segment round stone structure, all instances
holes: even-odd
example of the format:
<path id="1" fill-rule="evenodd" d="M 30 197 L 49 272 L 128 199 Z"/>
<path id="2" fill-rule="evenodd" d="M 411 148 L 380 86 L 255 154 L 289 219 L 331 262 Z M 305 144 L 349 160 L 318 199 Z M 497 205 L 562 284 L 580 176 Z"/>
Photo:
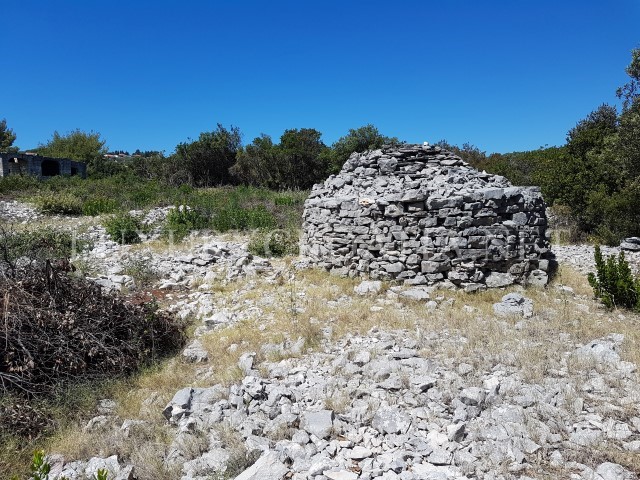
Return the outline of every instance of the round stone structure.
<path id="1" fill-rule="evenodd" d="M 367 276 L 374 279 L 399 280 L 412 285 L 429 285 L 442 282 L 472 291 L 489 287 L 499 287 L 514 283 L 547 284 L 551 254 L 546 232 L 547 223 L 544 200 L 538 187 L 513 187 L 504 177 L 477 171 L 456 155 L 439 147 L 426 145 L 384 146 L 380 149 L 352 154 L 338 175 L 332 175 L 324 183 L 315 185 L 304 206 L 301 254 L 312 262 L 340 275 Z"/>

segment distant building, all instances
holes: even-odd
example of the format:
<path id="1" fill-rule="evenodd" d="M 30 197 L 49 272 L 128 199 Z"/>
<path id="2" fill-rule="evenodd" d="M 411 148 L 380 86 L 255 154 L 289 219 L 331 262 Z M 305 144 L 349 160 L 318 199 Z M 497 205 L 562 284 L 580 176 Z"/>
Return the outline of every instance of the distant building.
<path id="1" fill-rule="evenodd" d="M 0 177 L 12 175 L 33 175 L 42 178 L 47 178 L 60 175 L 69 175 L 73 176 L 77 175 L 86 178 L 86 163 L 75 161 L 65 158 L 59 158 L 45 157 L 30 153 L 0 153 Z"/>

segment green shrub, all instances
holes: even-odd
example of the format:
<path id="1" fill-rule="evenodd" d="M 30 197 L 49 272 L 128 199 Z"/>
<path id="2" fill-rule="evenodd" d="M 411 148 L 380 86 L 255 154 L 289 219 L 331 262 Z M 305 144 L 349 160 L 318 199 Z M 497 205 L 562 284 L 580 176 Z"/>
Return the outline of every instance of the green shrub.
<path id="1" fill-rule="evenodd" d="M 141 231 L 141 223 L 139 219 L 128 213 L 120 213 L 110 217 L 104 222 L 104 226 L 108 234 L 112 240 L 124 244 L 140 243 L 140 238 L 137 232 Z"/>
<path id="2" fill-rule="evenodd" d="M 274 204 L 277 206 L 293 206 L 298 204 L 302 202 L 302 199 L 293 197 L 292 195 L 281 194 L 283 195 L 278 195 L 274 197 Z"/>
<path id="3" fill-rule="evenodd" d="M 37 177 L 29 175 L 8 175 L 8 176 L 0 178 L 0 194 L 5 194 L 15 192 L 22 192 L 39 187 L 41 184 Z"/>
<path id="4" fill-rule="evenodd" d="M 104 197 L 98 197 L 96 198 L 91 198 L 85 201 L 82 207 L 82 214 L 88 216 L 97 216 L 101 214 L 106 214 L 115 212 L 119 209 L 119 205 L 117 201 L 113 199 Z"/>
<path id="5" fill-rule="evenodd" d="M 594 290 L 594 294 L 609 308 L 625 307 L 631 309 L 638 309 L 639 303 L 640 282 L 633 275 L 622 251 L 618 257 L 612 255 L 604 259 L 601 252 L 600 246 L 596 245 L 595 250 L 596 274 L 590 273 L 588 276 L 588 281 Z"/>
<path id="6" fill-rule="evenodd" d="M 274 228 L 277 224 L 276 217 L 263 205 L 259 205 L 247 208 L 242 207 L 235 205 L 230 205 L 217 211 L 212 221 L 213 228 L 221 232 L 225 232 L 231 230 L 243 230 L 261 228 Z"/>
<path id="7" fill-rule="evenodd" d="M 50 227 L 36 228 L 28 228 L 24 230 L 14 231 L 0 227 L 0 255 L 3 259 L 12 263 L 22 256 L 33 260 L 40 261 L 69 258 L 74 255 L 74 249 L 81 249 L 86 246 L 86 242 L 76 239 L 71 232 Z"/>
<path id="8" fill-rule="evenodd" d="M 172 209 L 168 213 L 165 226 L 165 232 L 173 235 L 173 238 L 179 241 L 188 235 L 191 231 L 201 229 L 207 227 L 207 218 L 197 210 L 186 205 L 181 205 Z"/>
<path id="9" fill-rule="evenodd" d="M 249 251 L 254 254 L 265 257 L 276 256 L 281 256 L 297 254 L 299 250 L 299 234 L 297 230 L 265 229 L 259 229 L 252 237 L 249 243 Z"/>
<path id="10" fill-rule="evenodd" d="M 83 209 L 82 202 L 78 197 L 70 193 L 60 192 L 55 193 L 45 193 L 35 197 L 34 202 L 38 209 L 42 212 L 48 214 L 63 214 L 70 215 L 81 214 Z"/>
<path id="11" fill-rule="evenodd" d="M 136 289 L 143 289 L 151 287 L 160 277 L 157 271 L 150 266 L 147 260 L 141 259 L 134 259 L 124 264 L 122 272 L 124 275 L 128 275 L 133 278 Z"/>

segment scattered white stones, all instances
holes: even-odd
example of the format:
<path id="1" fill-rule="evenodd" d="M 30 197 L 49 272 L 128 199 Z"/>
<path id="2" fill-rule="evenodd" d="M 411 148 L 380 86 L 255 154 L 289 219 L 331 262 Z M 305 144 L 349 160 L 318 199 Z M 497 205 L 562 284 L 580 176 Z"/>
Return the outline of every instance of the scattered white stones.
<path id="1" fill-rule="evenodd" d="M 208 352 L 204 348 L 200 341 L 196 339 L 191 342 L 183 351 L 182 355 L 185 360 L 190 363 L 199 363 L 208 361 Z"/>

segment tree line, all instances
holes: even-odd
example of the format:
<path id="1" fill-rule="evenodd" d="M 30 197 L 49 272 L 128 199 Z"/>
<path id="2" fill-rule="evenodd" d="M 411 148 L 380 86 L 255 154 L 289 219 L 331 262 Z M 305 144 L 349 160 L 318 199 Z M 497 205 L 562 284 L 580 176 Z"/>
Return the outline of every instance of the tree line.
<path id="1" fill-rule="evenodd" d="M 387 143 L 399 143 L 398 138 L 383 136 L 375 126 L 369 125 L 353 129 L 330 146 L 324 145 L 321 132 L 313 128 L 287 129 L 280 137 L 279 142 L 275 142 L 269 135 L 262 134 L 246 146 L 242 146 L 242 135 L 238 127 L 227 128 L 219 123 L 213 131 L 200 133 L 197 139 L 179 143 L 171 155 L 166 156 L 161 152 L 136 150 L 135 157 L 125 162 L 118 162 L 104 157 L 108 152 L 105 141 L 98 133 L 75 130 L 65 135 L 55 132 L 50 140 L 30 150 L 45 156 L 60 157 L 87 162 L 90 176 L 97 177 L 128 173 L 133 173 L 147 179 L 158 179 L 177 186 L 185 184 L 195 187 L 206 187 L 243 184 L 279 190 L 294 189 L 308 189 L 332 173 L 337 173 L 352 152 L 378 148 Z M 18 151 L 12 144 L 16 136 L 3 120 L 0 124 L 0 151 Z"/>

